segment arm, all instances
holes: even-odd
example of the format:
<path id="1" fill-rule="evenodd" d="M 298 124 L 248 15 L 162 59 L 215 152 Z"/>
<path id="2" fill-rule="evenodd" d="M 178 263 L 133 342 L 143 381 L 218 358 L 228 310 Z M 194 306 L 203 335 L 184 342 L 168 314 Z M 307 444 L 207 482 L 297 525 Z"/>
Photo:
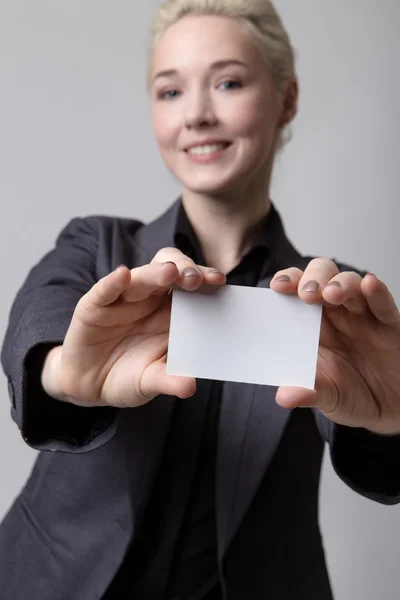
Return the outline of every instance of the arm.
<path id="1" fill-rule="evenodd" d="M 108 440 L 115 431 L 117 410 L 107 407 L 83 408 L 57 399 L 51 395 L 52 390 L 43 388 L 42 370 L 50 350 L 62 344 L 78 300 L 97 282 L 96 269 L 98 234 L 93 219 L 73 219 L 59 236 L 54 249 L 50 252 L 32 269 L 18 293 L 12 307 L 7 330 L 2 349 L 1 360 L 7 379 L 12 404 L 11 413 L 26 442 L 33 447 L 40 450 L 85 451 L 93 449 Z"/>
<path id="2" fill-rule="evenodd" d="M 280 387 L 276 397 L 278 404 L 286 408 L 313 408 L 323 413 L 316 418 L 324 438 L 329 440 L 332 465 L 344 482 L 364 496 L 385 504 L 400 503 L 400 376 L 398 367 L 400 356 L 400 313 L 392 295 L 385 284 L 375 276 L 354 271 L 325 258 L 317 258 L 310 261 L 305 270 L 290 268 L 279 272 L 271 282 L 271 288 L 282 293 L 298 294 L 299 299 L 309 304 L 324 303 L 319 344 L 315 389 Z M 328 416 L 333 425 L 322 422 L 322 414 Z"/>
<path id="3" fill-rule="evenodd" d="M 383 504 L 390 505 L 400 503 L 400 435 L 387 436 L 374 433 L 362 428 L 357 428 L 334 424 L 317 409 L 312 409 L 322 438 L 329 443 L 330 456 L 333 467 L 338 476 L 352 489 L 358 493 L 370 499 Z"/>

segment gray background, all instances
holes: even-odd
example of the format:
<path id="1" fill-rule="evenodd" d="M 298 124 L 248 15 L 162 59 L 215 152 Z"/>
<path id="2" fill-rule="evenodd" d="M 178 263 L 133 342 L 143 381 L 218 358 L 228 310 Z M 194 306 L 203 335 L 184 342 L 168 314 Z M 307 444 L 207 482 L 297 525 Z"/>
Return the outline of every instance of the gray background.
<path id="1" fill-rule="evenodd" d="M 2 216 L 0 223 L 0 253 L 3 272 L 0 302 L 0 334 L 5 330 L 10 305 L 28 270 L 53 244 L 58 231 L 75 215 L 111 213 L 149 220 L 166 208 L 179 193 L 175 182 L 162 165 L 152 136 L 149 106 L 145 91 L 145 68 L 147 28 L 157 1 L 97 0 L 0 0 L 0 197 Z M 293 128 L 294 139 L 277 161 L 272 195 L 294 244 L 304 252 L 333 257 L 373 271 L 388 284 L 399 301 L 400 297 L 398 224 L 400 171 L 397 151 L 400 133 L 399 39 L 400 5 L 398 0 L 277 0 L 297 51 L 301 93 L 300 113 Z M 326 460 L 321 495 L 321 519 L 330 570 L 338 600 L 392 600 L 399 599 L 400 507 L 383 507 L 356 495 L 335 476 Z M 1 376 L 0 429 L 0 519 L 25 481 L 36 453 L 24 444 L 10 419 L 5 377 Z"/>

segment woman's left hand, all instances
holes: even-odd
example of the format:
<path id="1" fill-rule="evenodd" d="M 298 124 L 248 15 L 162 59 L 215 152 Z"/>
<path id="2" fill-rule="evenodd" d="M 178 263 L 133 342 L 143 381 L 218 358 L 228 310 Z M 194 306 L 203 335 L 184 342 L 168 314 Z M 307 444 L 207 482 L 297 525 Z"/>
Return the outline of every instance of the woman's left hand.
<path id="1" fill-rule="evenodd" d="M 271 289 L 284 294 L 297 294 L 302 301 L 309 304 L 323 303 L 323 310 L 315 390 L 292 387 L 280 387 L 276 397 L 277 403 L 286 408 L 305 407 L 316 407 L 332 421 L 348 426 L 365 428 L 379 434 L 400 434 L 400 313 L 386 285 L 370 273 L 363 278 L 355 272 L 340 272 L 334 262 L 328 259 L 316 258 L 311 261 L 304 272 L 296 267 L 277 272 L 271 283 Z"/>

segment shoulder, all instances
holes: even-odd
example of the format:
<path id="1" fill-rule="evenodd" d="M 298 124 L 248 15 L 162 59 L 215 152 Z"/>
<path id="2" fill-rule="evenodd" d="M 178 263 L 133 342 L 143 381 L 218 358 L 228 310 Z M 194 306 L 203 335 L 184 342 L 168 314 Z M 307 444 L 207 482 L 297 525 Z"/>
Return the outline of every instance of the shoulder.
<path id="1" fill-rule="evenodd" d="M 140 220 L 111 215 L 90 215 L 83 217 L 77 217 L 69 221 L 56 238 L 55 249 L 59 261 L 69 263 L 73 260 L 76 267 L 87 263 L 93 271 L 96 280 L 106 276 L 120 264 L 125 264 L 132 268 L 149 262 L 148 253 L 142 249 L 139 242 L 140 232 L 146 229 L 144 223 Z"/>
<path id="2" fill-rule="evenodd" d="M 119 216 L 107 215 L 89 215 L 82 217 L 76 217 L 72 219 L 62 228 L 57 237 L 57 242 L 59 243 L 65 240 L 73 238 L 100 239 L 109 239 L 117 235 L 123 235 L 132 236 L 145 225 L 141 220 L 125 218 Z"/>

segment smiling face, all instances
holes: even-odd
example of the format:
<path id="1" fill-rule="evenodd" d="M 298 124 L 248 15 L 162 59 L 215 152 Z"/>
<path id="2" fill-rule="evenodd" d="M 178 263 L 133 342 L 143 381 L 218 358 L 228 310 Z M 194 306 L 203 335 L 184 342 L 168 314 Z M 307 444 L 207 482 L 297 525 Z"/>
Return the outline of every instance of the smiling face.
<path id="1" fill-rule="evenodd" d="M 185 191 L 210 195 L 232 191 L 244 183 L 260 179 L 260 185 L 264 184 L 272 165 L 282 114 L 281 104 L 260 49 L 239 21 L 230 18 L 211 15 L 188 15 L 168 28 L 156 45 L 150 67 L 153 126 L 160 153 L 167 167 L 181 182 Z"/>

